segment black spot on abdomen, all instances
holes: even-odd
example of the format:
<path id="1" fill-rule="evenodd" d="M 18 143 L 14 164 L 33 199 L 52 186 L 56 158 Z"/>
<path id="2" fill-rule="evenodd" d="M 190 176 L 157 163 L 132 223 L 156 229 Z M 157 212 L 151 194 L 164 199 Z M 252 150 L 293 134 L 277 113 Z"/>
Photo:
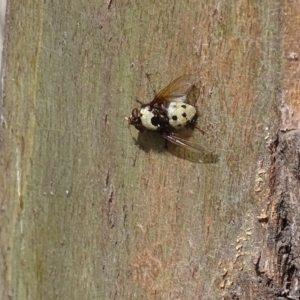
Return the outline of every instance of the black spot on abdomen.
<path id="1" fill-rule="evenodd" d="M 184 114 L 183 112 L 182 117 L 186 118 L 186 116 L 187 116 L 185 112 Z"/>
<path id="2" fill-rule="evenodd" d="M 172 116 L 172 118 L 174 121 L 178 121 L 176 120 L 178 119 L 176 115 Z"/>

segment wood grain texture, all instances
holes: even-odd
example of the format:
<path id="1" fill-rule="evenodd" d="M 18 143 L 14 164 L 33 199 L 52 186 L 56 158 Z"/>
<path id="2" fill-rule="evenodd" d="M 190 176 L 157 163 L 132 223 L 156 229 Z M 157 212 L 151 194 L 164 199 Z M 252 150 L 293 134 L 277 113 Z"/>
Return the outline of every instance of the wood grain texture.
<path id="1" fill-rule="evenodd" d="M 289 296 L 298 299 L 298 244 L 299 239 L 297 197 L 299 193 L 299 116 L 298 49 L 299 9 L 295 1 L 265 3 L 241 0 L 231 4 L 227 1 L 111 1 L 100 3 L 96 1 L 32 1 L 11 1 L 8 6 L 1 107 L 0 194 L 1 205 L 0 220 L 1 230 L 0 283 L 3 299 L 272 299 Z M 199 112 L 199 124 L 206 134 L 194 131 L 194 138 L 215 151 L 220 161 L 214 163 L 195 163 L 188 153 L 173 147 L 166 149 L 163 138 L 154 134 L 138 134 L 134 128 L 128 128 L 125 119 L 137 104 L 135 98 L 148 103 L 154 96 L 145 72 L 150 74 L 153 85 L 157 91 L 182 74 L 195 74 L 199 79 L 197 108 Z"/>

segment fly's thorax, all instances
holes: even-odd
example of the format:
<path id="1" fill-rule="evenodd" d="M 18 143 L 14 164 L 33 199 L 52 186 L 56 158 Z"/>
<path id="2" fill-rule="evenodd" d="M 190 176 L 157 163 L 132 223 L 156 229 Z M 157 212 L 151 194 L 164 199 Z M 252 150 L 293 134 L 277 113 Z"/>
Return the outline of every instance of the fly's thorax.
<path id="1" fill-rule="evenodd" d="M 162 132 L 168 129 L 169 127 L 169 120 L 166 111 L 162 106 L 160 107 L 156 107 L 149 105 L 142 108 L 141 107 L 140 114 L 140 118 L 143 125 L 146 129 L 150 130 L 154 130 Z"/>
<path id="2" fill-rule="evenodd" d="M 160 126 L 158 122 L 157 115 L 151 110 L 150 106 L 146 106 L 140 109 L 140 118 L 143 125 L 146 129 L 151 130 L 159 130 Z"/>

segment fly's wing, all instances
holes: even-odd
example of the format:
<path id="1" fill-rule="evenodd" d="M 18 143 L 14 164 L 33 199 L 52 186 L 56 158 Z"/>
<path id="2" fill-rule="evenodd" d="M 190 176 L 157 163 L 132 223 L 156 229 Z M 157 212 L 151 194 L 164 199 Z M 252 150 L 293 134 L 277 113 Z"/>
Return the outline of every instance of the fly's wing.
<path id="1" fill-rule="evenodd" d="M 193 153 L 197 154 L 197 157 L 201 159 L 197 160 L 200 161 L 207 163 L 215 163 L 219 161 L 219 156 L 214 153 L 210 150 L 202 146 L 198 143 L 191 141 L 188 140 L 178 136 L 173 133 L 164 133 L 163 136 L 165 139 L 174 144 L 182 147 L 193 152 Z"/>
<path id="2" fill-rule="evenodd" d="M 183 102 L 186 100 L 187 96 L 192 89 L 195 83 L 196 83 L 195 76 L 195 75 L 190 74 L 179 77 L 172 82 L 166 87 L 157 94 L 151 104 L 158 103 L 162 104 L 166 102 Z"/>
<path id="3" fill-rule="evenodd" d="M 163 135 L 165 139 L 176 145 L 181 146 L 195 152 L 207 153 L 211 153 L 213 152 L 203 147 L 199 144 L 188 140 L 171 133 L 171 134 L 164 133 Z"/>
<path id="4" fill-rule="evenodd" d="M 178 136 L 173 133 L 164 133 L 163 136 L 165 139 L 174 144 L 181 147 L 173 152 L 174 148 L 169 149 L 169 152 L 174 155 L 180 158 L 188 160 L 195 163 L 215 164 L 219 161 L 219 157 L 217 154 L 206 148 L 197 143 L 190 141 Z"/>

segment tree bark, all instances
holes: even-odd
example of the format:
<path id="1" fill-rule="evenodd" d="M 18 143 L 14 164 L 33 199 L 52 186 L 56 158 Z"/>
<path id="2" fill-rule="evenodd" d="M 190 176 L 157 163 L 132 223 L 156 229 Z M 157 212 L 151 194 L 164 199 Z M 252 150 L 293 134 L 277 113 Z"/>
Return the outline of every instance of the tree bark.
<path id="1" fill-rule="evenodd" d="M 299 299 L 299 174 L 300 144 L 299 63 L 298 59 L 300 11 L 297 1 L 194 1 L 110 1 L 101 3 L 94 1 L 42 1 L 33 0 L 8 2 L 2 78 L 0 172 L 1 180 L 0 243 L 0 282 L 2 299 L 274 299 Z M 197 161 L 187 150 L 165 144 L 161 136 L 128 128 L 125 118 L 137 104 L 135 98 L 145 103 L 151 101 L 154 96 L 145 73 L 150 73 L 152 84 L 157 91 L 182 74 L 195 74 L 197 78 L 199 125 L 205 134 L 195 130 L 192 138 L 213 151 L 218 159 Z"/>

